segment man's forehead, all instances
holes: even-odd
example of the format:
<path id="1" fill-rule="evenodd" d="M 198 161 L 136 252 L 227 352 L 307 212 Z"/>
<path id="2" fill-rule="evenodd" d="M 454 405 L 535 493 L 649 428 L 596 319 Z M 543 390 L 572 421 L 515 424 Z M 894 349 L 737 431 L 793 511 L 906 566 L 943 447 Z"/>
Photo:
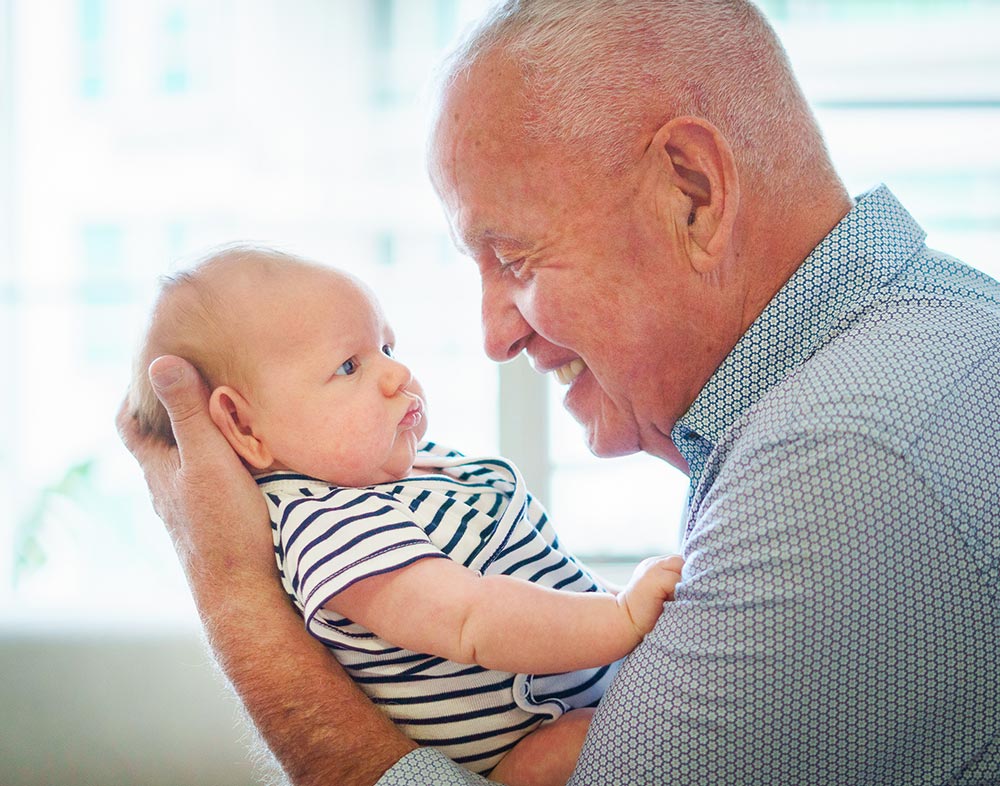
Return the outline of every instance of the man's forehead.
<path id="1" fill-rule="evenodd" d="M 480 155 L 489 155 L 490 150 L 505 147 L 513 129 L 518 137 L 528 118 L 524 80 L 519 66 L 504 54 L 495 52 L 485 54 L 440 89 L 430 140 L 432 155 L 436 157 L 438 166 L 445 167 L 460 153 L 474 152 Z"/>
<path id="2" fill-rule="evenodd" d="M 494 53 L 485 55 L 442 90 L 428 148 L 430 178 L 446 213 L 453 243 L 462 254 L 473 256 L 485 248 L 501 245 L 510 248 L 528 245 L 523 229 L 519 224 L 518 196 L 536 167 L 540 146 L 529 142 L 524 127 L 524 106 L 523 83 L 519 68 L 509 57 Z"/>

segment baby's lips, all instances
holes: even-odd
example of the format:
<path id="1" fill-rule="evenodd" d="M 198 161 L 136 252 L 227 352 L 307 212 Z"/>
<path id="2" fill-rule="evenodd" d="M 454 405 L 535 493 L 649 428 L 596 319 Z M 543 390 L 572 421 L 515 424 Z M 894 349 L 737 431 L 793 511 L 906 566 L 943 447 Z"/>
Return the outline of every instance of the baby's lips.
<path id="1" fill-rule="evenodd" d="M 419 398 L 415 398 L 400 422 L 400 425 L 407 428 L 412 428 L 419 424 L 423 416 L 423 403 Z"/>

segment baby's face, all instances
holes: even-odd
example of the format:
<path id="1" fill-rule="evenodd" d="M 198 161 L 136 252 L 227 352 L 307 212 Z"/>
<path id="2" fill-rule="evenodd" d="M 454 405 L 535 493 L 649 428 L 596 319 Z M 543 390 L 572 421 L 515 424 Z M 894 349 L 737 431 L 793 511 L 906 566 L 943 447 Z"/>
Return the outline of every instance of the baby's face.
<path id="1" fill-rule="evenodd" d="M 338 272 L 318 270 L 293 272 L 281 285 L 274 307 L 269 297 L 253 318 L 255 328 L 247 338 L 256 353 L 253 387 L 248 396 L 253 410 L 253 432 L 267 446 L 275 461 L 274 469 L 288 469 L 344 486 L 362 486 L 399 479 L 410 474 L 418 443 L 426 431 L 423 391 L 406 366 L 393 357 L 395 338 L 377 302 L 363 286 Z"/>

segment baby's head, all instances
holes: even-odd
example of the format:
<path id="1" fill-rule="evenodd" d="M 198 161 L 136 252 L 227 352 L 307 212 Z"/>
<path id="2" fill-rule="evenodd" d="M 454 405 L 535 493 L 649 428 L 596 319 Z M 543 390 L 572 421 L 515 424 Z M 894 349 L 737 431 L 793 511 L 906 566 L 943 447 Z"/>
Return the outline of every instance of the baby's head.
<path id="1" fill-rule="evenodd" d="M 242 317 L 234 312 L 235 301 L 241 300 L 251 282 L 262 282 L 284 270 L 304 264 L 297 258 L 268 249 L 240 246 L 233 246 L 207 256 L 189 268 L 161 278 L 161 286 L 142 345 L 135 360 L 130 391 L 130 408 L 137 420 L 140 431 L 173 444 L 174 439 L 167 413 L 153 392 L 147 373 L 148 366 L 157 357 L 169 354 L 183 357 L 193 364 L 211 389 L 227 384 L 247 389 L 249 372 L 253 367 L 253 347 L 247 345 Z"/>
<path id="2" fill-rule="evenodd" d="M 426 430 L 422 390 L 407 368 L 392 357 L 395 337 L 371 291 L 351 275 L 269 249 L 238 245 L 213 254 L 186 271 L 164 279 L 145 339 L 137 357 L 130 393 L 130 408 L 142 433 L 173 443 L 169 418 L 153 392 L 146 372 L 154 358 L 168 354 L 182 356 L 195 366 L 211 390 L 210 413 L 214 422 L 245 463 L 255 472 L 288 469 L 340 485 L 361 486 L 402 478 L 410 471 L 417 444 Z"/>

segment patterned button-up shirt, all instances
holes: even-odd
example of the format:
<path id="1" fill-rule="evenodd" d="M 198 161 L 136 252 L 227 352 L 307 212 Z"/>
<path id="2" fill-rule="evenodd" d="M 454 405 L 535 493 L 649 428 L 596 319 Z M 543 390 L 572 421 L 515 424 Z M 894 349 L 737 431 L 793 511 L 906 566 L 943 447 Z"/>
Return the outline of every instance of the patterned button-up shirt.
<path id="1" fill-rule="evenodd" d="M 948 257 L 925 248 L 923 232 L 883 186 L 867 194 L 810 255 L 740 340 L 673 431 L 672 438 L 691 468 L 683 582 L 653 631 L 627 660 L 597 712 L 572 785 L 861 784 L 1000 785 L 1000 592 L 1000 284 Z M 379 784 L 474 783 L 430 750 L 406 756 Z"/>

